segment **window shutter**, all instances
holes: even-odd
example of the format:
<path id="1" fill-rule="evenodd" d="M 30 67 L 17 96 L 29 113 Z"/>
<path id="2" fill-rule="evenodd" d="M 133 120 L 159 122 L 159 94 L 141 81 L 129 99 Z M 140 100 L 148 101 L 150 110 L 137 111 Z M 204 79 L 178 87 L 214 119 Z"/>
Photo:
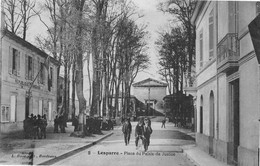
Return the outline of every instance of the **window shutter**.
<path id="1" fill-rule="evenodd" d="M 13 51 L 11 45 L 9 48 L 9 74 L 12 74 L 12 66 L 13 62 L 12 64 L 13 56 Z"/>
<path id="2" fill-rule="evenodd" d="M 35 78 L 34 73 L 34 59 L 32 55 L 32 65 L 31 63 L 32 67 L 31 65 L 32 71 L 31 70 L 32 73 L 32 80 Z"/>
<path id="3" fill-rule="evenodd" d="M 34 78 L 37 76 L 38 72 L 38 67 L 37 58 L 33 58 L 33 70 Z"/>
<path id="4" fill-rule="evenodd" d="M 39 83 L 40 83 L 41 71 L 40 72 L 41 69 L 39 57 L 37 59 L 38 71 L 39 71 L 38 80 L 37 78 L 38 82 Z"/>
<path id="5" fill-rule="evenodd" d="M 29 55 L 25 54 L 25 79 L 27 80 L 29 76 L 28 73 L 28 56 Z"/>
<path id="6" fill-rule="evenodd" d="M 17 76 L 20 76 L 20 52 L 17 51 L 17 58 L 16 56 L 17 60 L 17 64 L 16 62 L 17 68 L 16 67 L 17 70 Z"/>

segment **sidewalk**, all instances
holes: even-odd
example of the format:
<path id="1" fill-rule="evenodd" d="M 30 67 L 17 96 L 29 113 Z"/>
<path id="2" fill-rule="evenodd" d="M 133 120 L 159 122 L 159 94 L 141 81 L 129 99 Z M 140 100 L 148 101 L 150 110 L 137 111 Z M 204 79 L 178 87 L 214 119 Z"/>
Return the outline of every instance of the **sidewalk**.
<path id="1" fill-rule="evenodd" d="M 205 152 L 201 150 L 197 147 L 195 145 L 193 146 L 187 147 L 183 147 L 183 151 L 184 155 L 192 161 L 197 166 L 226 166 L 230 166 L 232 165 L 228 165 L 216 159 Z"/>
<path id="2" fill-rule="evenodd" d="M 183 152 L 183 154 L 193 162 L 197 166 L 230 166 L 232 165 L 228 165 L 216 159 L 200 149 L 200 148 L 195 145 L 185 145 L 187 146 L 182 146 Z M 196 139 L 195 136 L 195 132 L 193 132 L 189 129 L 182 128 L 176 127 L 174 127 L 174 129 L 186 134 Z"/>
<path id="3" fill-rule="evenodd" d="M 93 145 L 107 137 L 113 134 L 113 130 L 109 131 L 102 131 L 102 134 L 99 135 L 97 134 L 83 138 L 74 137 L 70 137 L 70 135 L 73 131 L 74 127 L 69 123 L 66 129 L 66 133 L 53 133 L 53 127 L 49 127 L 47 131 L 47 139 L 23 139 L 23 133 L 21 132 L 14 133 L 10 135 L 2 136 L 0 144 L 0 165 L 49 165 L 54 163 L 66 157 L 70 156 L 87 148 Z"/>

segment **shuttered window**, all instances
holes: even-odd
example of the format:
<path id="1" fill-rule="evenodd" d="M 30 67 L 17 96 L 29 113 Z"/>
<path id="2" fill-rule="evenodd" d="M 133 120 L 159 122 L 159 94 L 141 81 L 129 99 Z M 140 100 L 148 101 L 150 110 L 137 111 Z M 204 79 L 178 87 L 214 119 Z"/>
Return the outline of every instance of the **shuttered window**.
<path id="1" fill-rule="evenodd" d="M 201 30 L 199 34 L 199 41 L 200 55 L 200 67 L 204 66 L 203 65 L 203 30 Z"/>
<path id="2" fill-rule="evenodd" d="M 213 9 L 210 13 L 209 18 L 209 60 L 211 60 L 213 58 L 214 54 L 214 18 Z"/>
<path id="3" fill-rule="evenodd" d="M 16 76 L 20 76 L 20 53 L 17 49 L 10 47 L 9 48 L 9 74 L 15 75 Z"/>
<path id="4" fill-rule="evenodd" d="M 25 73 L 26 73 L 25 78 L 29 80 L 33 80 L 34 78 L 34 62 L 32 57 L 27 55 L 25 55 L 25 60 L 26 58 L 25 62 L 26 60 L 25 70 L 26 68 Z"/>

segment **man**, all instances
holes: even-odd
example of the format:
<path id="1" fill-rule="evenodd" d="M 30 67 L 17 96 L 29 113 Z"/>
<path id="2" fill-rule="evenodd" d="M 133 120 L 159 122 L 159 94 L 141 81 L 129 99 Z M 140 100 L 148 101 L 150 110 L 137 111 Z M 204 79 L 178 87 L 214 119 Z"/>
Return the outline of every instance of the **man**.
<path id="1" fill-rule="evenodd" d="M 79 123 L 78 118 L 79 117 L 75 116 L 72 121 L 72 125 L 74 126 L 74 132 L 77 131 L 78 131 L 78 127 Z"/>
<path id="2" fill-rule="evenodd" d="M 144 148 L 146 152 L 148 149 L 148 147 L 150 143 L 150 135 L 152 134 L 152 130 L 151 126 L 150 119 L 146 118 L 144 121 Z"/>
<path id="3" fill-rule="evenodd" d="M 46 115 L 45 113 L 42 117 L 41 122 L 41 126 L 40 124 L 41 128 L 40 126 L 41 130 L 41 137 L 45 138 L 46 140 L 46 134 L 47 120 Z"/>
<path id="4" fill-rule="evenodd" d="M 138 143 L 139 139 L 143 139 L 142 140 L 144 139 L 144 134 L 143 121 L 144 120 L 140 119 L 135 129 L 135 139 L 136 149 L 138 149 Z"/>
<path id="5" fill-rule="evenodd" d="M 163 128 L 165 128 L 166 118 L 164 117 L 163 121 L 162 119 L 162 124 L 161 128 L 165 127 Z"/>
<path id="6" fill-rule="evenodd" d="M 54 133 L 58 133 L 59 119 L 57 114 L 54 120 Z"/>
<path id="7" fill-rule="evenodd" d="M 29 128 L 30 127 L 29 124 L 29 119 L 30 121 L 29 117 L 26 117 L 24 121 L 23 122 L 23 126 L 24 130 L 25 138 L 26 139 L 30 137 Z"/>
<path id="8" fill-rule="evenodd" d="M 132 130 L 132 126 L 129 118 L 128 118 L 123 125 L 122 130 L 122 131 L 124 134 L 125 145 L 127 146 L 128 145 L 130 141 L 130 137 Z"/>

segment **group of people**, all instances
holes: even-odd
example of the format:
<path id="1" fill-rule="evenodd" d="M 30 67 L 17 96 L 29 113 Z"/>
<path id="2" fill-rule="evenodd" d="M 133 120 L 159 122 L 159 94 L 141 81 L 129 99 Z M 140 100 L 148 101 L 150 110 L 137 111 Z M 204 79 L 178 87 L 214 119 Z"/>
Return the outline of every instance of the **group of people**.
<path id="1" fill-rule="evenodd" d="M 85 127 L 86 131 L 90 134 L 100 134 L 101 132 L 101 130 L 113 130 L 113 123 L 111 119 L 107 119 L 104 121 L 103 122 L 102 117 L 93 117 L 87 116 L 86 119 L 86 123 Z M 72 124 L 74 127 L 74 131 L 79 131 L 79 121 L 78 116 L 75 116 L 72 120 Z"/>
<path id="2" fill-rule="evenodd" d="M 42 115 L 44 116 L 31 114 L 30 116 L 26 117 L 26 118 L 23 122 L 23 126 L 26 140 L 27 139 L 36 139 L 36 138 L 40 139 L 42 138 L 46 138 L 46 131 L 47 123 L 46 114 Z"/>
<path id="3" fill-rule="evenodd" d="M 113 130 L 113 123 L 111 119 L 105 119 L 107 120 L 103 121 L 102 117 L 93 117 L 87 116 L 86 121 L 86 129 L 88 133 L 93 134 L 100 134 L 101 132 L 101 130 Z"/>
<path id="4" fill-rule="evenodd" d="M 59 133 L 59 129 L 60 129 L 60 133 L 66 133 L 65 128 L 66 126 L 67 128 L 67 123 L 66 123 L 67 121 L 65 116 L 63 115 L 56 115 L 55 119 L 54 120 L 54 133 Z"/>
<path id="5" fill-rule="evenodd" d="M 135 141 L 136 149 L 138 149 L 138 143 L 141 138 L 144 147 L 145 153 L 148 149 L 149 144 L 150 146 L 150 137 L 153 131 L 151 127 L 151 122 L 149 118 L 141 118 L 138 122 L 138 123 L 135 129 Z M 122 129 L 122 131 L 124 134 L 125 145 L 127 146 L 129 144 L 130 140 L 130 138 L 132 130 L 132 126 L 129 117 L 124 123 Z"/>

